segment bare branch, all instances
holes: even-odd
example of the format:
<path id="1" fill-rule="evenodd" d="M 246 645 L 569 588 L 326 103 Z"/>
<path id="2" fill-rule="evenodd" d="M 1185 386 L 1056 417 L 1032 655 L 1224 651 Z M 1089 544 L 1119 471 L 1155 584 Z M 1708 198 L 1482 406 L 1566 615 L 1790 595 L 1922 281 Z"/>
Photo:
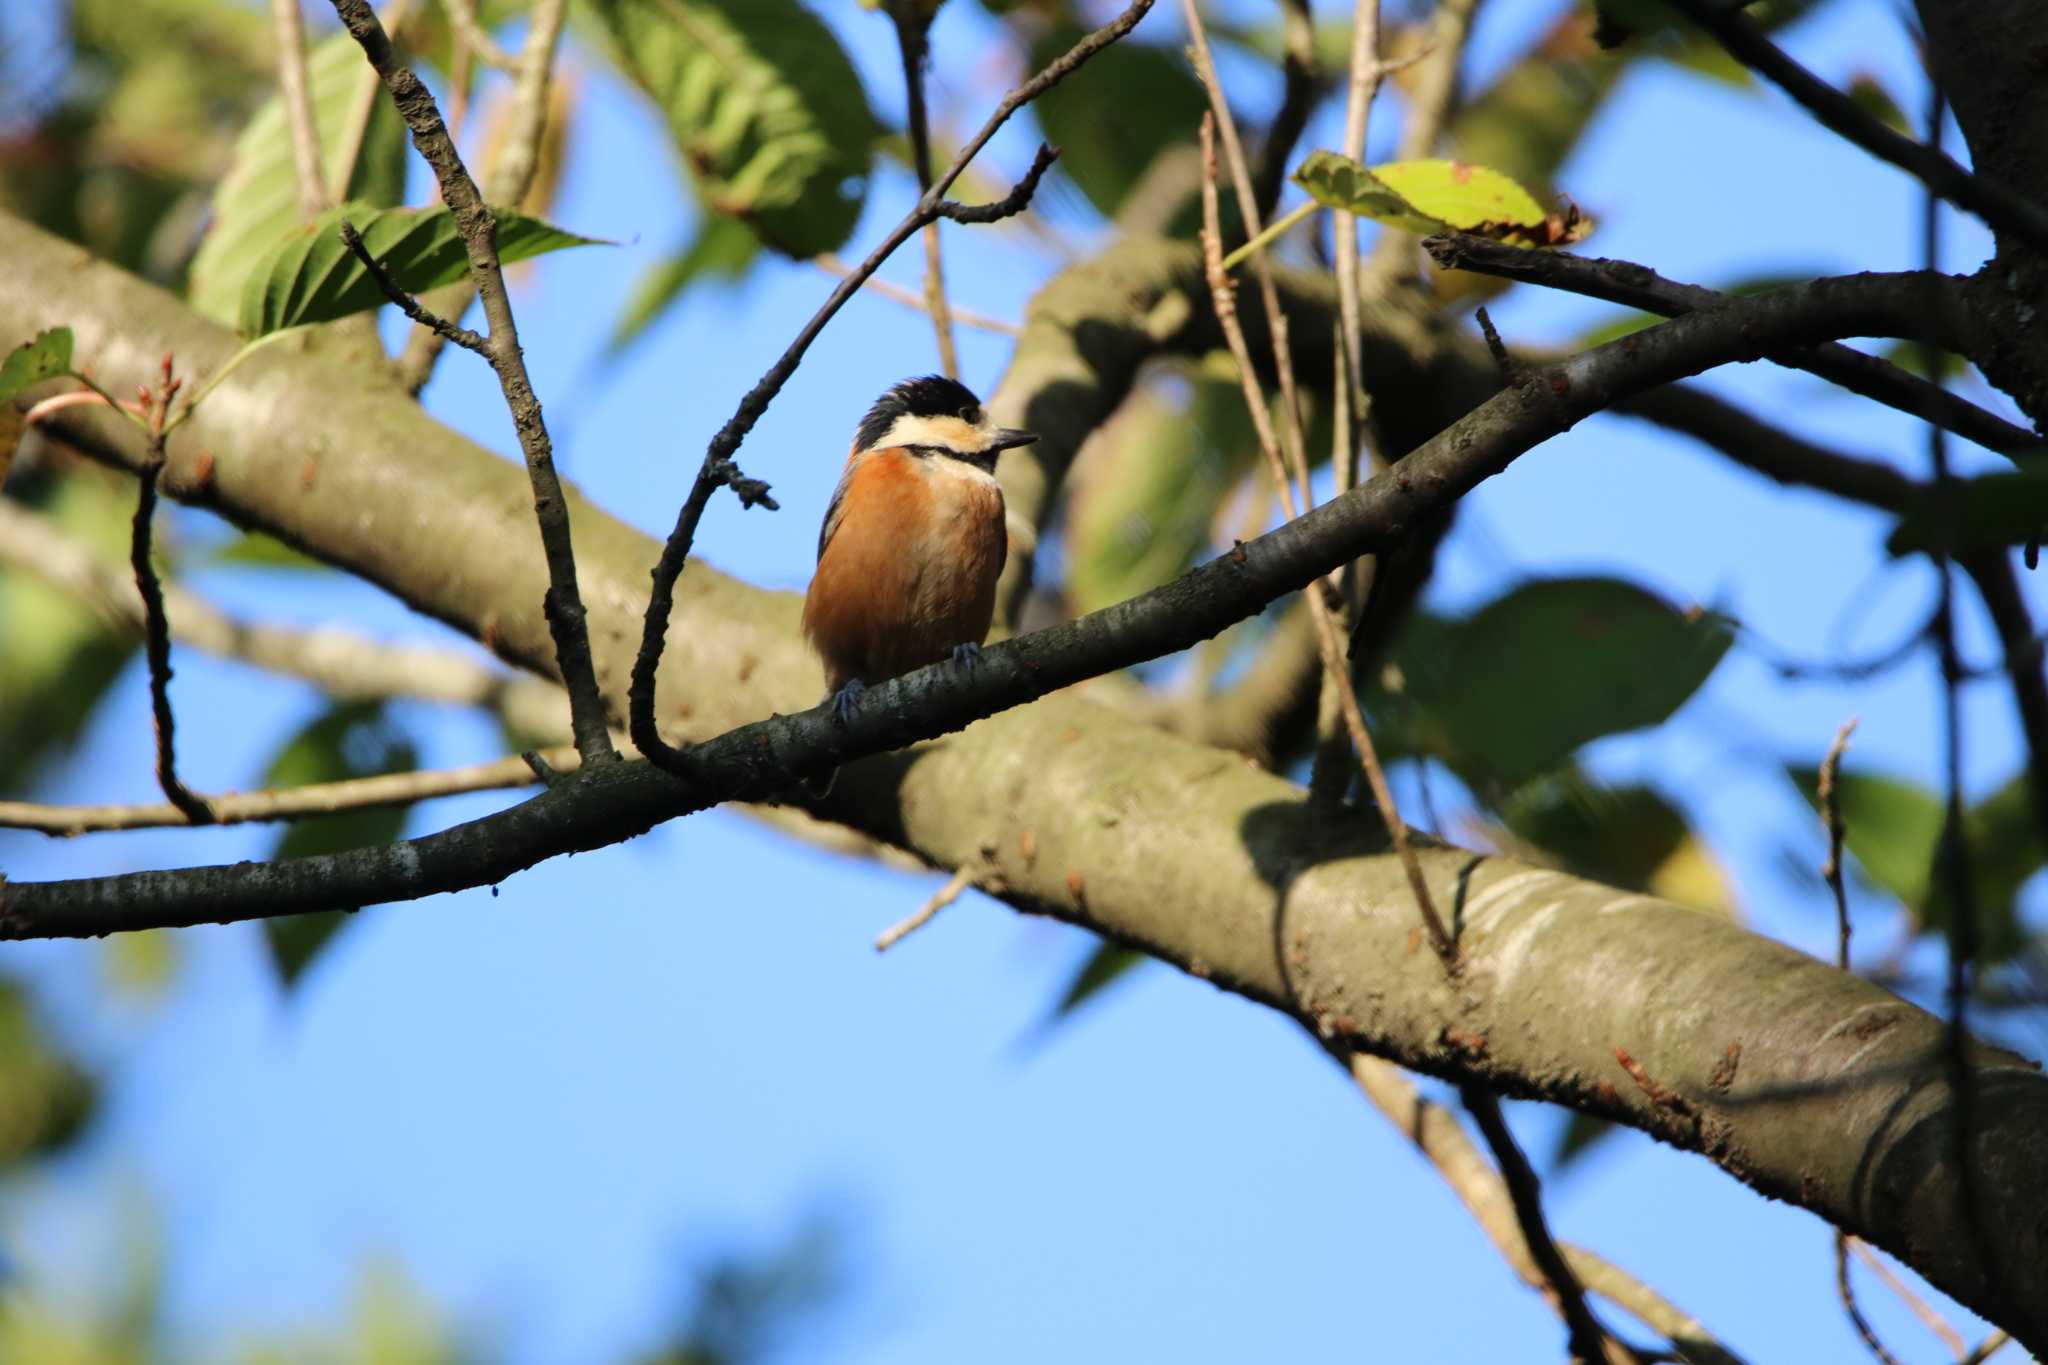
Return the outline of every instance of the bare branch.
<path id="1" fill-rule="evenodd" d="M 1530 1256 L 1538 1268 L 1567 1326 L 1570 1350 L 1575 1359 L 1587 1362 L 1610 1360 L 1633 1362 L 1637 1354 L 1623 1345 L 1597 1320 L 1586 1302 L 1584 1290 L 1550 1233 L 1541 1206 L 1540 1181 L 1508 1129 L 1498 1097 L 1481 1085 L 1465 1085 L 1460 1092 L 1465 1108 L 1472 1114 L 1495 1159 L 1514 1208 L 1516 1220 Z M 1611 1356 L 1608 1349 L 1610 1343 L 1620 1348 Z"/>
<path id="2" fill-rule="evenodd" d="M 1008 94 L 946 170 L 925 191 L 919 202 L 851 274 L 841 281 L 784 352 L 741 401 L 735 413 L 712 438 L 695 481 L 652 572 L 652 588 L 629 691 L 629 731 L 636 747 L 654 764 L 681 775 L 685 756 L 662 738 L 654 716 L 654 700 L 676 582 L 686 562 L 705 506 L 719 487 L 731 487 L 745 505 L 775 506 L 765 483 L 744 478 L 732 457 L 802 360 L 811 343 L 844 304 L 903 241 L 939 216 L 965 223 L 992 222 L 1022 211 L 1057 153 L 1041 145 L 1029 172 L 1002 202 L 969 208 L 944 198 L 968 164 L 1013 112 L 1060 82 L 1105 47 L 1126 35 L 1149 10 L 1154 0 L 1134 0 L 1116 19 L 1084 37 L 1067 53 Z"/>
<path id="3" fill-rule="evenodd" d="M 930 315 L 929 301 L 919 294 L 878 276 L 864 280 L 861 287 L 895 303 Z M 953 307 L 949 306 L 949 318 L 960 325 L 1014 338 L 1021 334 L 1022 328 L 1016 323 Z M 855 268 L 833 253 L 827 252 L 811 258 L 814 264 L 836 278 L 843 279 L 853 274 Z"/>
<path id="4" fill-rule="evenodd" d="M 21 828 L 67 837 L 96 832 L 208 824 L 230 824 L 283 821 L 383 806 L 404 805 L 436 797 L 532 785 L 538 777 L 525 756 L 514 756 L 490 762 L 440 770 L 396 773 L 275 790 L 217 794 L 206 799 L 210 818 L 196 822 L 186 810 L 171 804 L 72 806 L 0 801 L 0 828 Z M 573 771 L 579 760 L 573 747 L 566 746 L 536 755 L 552 766 Z"/>
<path id="5" fill-rule="evenodd" d="M 1873 155 L 1900 168 L 1922 181 L 1933 193 L 1973 213 L 1998 232 L 2016 234 L 2038 251 L 2048 252 L 2048 208 L 1986 176 L 1965 169 L 1934 145 L 1919 142 L 1897 132 L 1857 105 L 1848 95 L 1819 79 L 1770 41 L 1739 9 L 1707 0 L 1671 0 L 1671 4 L 1713 35 L 1732 55 L 1776 84 L 1830 130 Z"/>
<path id="6" fill-rule="evenodd" d="M 410 320 L 442 337 L 490 360 L 490 347 L 486 339 L 475 332 L 452 323 L 428 309 L 395 282 L 380 262 L 371 255 L 352 221 L 345 217 L 339 223 L 339 235 L 349 250 L 366 269 L 385 296 Z"/>
<path id="7" fill-rule="evenodd" d="M 922 8 L 915 0 L 889 0 L 886 8 L 896 32 L 906 87 L 907 119 L 912 145 L 914 165 L 921 194 L 930 189 L 933 172 L 925 89 L 925 68 L 928 58 L 928 30 L 934 10 Z M 958 358 L 944 284 L 939 225 L 930 221 L 922 228 L 926 259 L 923 306 L 933 322 L 942 371 L 956 380 L 959 376 Z"/>
<path id="8" fill-rule="evenodd" d="M 429 93 L 408 68 L 398 62 L 386 34 L 366 0 L 333 0 L 336 11 L 383 80 L 421 153 L 435 171 L 443 199 L 455 216 L 488 323 L 488 358 L 497 376 L 525 455 L 549 576 L 545 605 L 560 670 L 571 701 L 573 734 L 586 764 L 593 765 L 616 758 L 593 664 L 584 605 L 578 588 L 570 522 L 541 408 L 529 381 L 495 243 L 495 219 L 467 171 Z"/>
<path id="9" fill-rule="evenodd" d="M 297 0 L 272 0 L 270 4 L 279 73 L 280 95 L 289 128 L 302 221 L 310 221 L 331 206 L 333 201 L 324 180 L 318 132 L 311 100 L 304 44 L 303 17 Z"/>
<path id="10" fill-rule="evenodd" d="M 445 7 L 458 41 L 476 57 L 489 65 L 508 72 L 515 70 L 519 64 L 483 27 L 479 19 L 475 0 L 445 0 Z"/>
<path id="11" fill-rule="evenodd" d="M 1457 949 L 1436 909 L 1358 705 L 1346 662 L 1343 642 L 1322 595 L 1321 580 L 1307 586 L 1306 597 L 1323 659 L 1325 678 L 1336 687 L 1344 721 L 1367 776 L 1370 790 L 1396 847 L 1433 949 L 1448 970 L 1456 971 Z M 1204 229 L 1203 245 L 1215 311 L 1238 369 L 1248 409 L 1289 522 L 1297 522 L 1308 510 L 1296 507 L 1261 386 L 1236 315 L 1234 287 L 1223 267 L 1215 182 L 1214 115 L 1209 114 L 1202 124 Z"/>
<path id="12" fill-rule="evenodd" d="M 1262 218 L 1273 214 L 1285 180 L 1291 154 L 1322 94 L 1322 82 L 1316 69 L 1315 26 L 1310 0 L 1280 0 L 1283 46 L 1282 63 L 1284 83 L 1281 105 L 1269 125 L 1253 177 L 1254 201 Z"/>
<path id="13" fill-rule="evenodd" d="M 1850 1249 L 1878 1278 L 1950 1351 L 1960 1361 L 1969 1357 L 1970 1349 L 1947 1320 L 1897 1276 L 1877 1253 L 1860 1240 L 1850 1239 Z"/>
<path id="14" fill-rule="evenodd" d="M 1355 1051 L 1347 1059 L 1352 1076 L 1366 1097 L 1439 1173 L 1524 1284 L 1545 1293 L 1554 1308 L 1560 1307 L 1530 1252 L 1501 1174 L 1487 1162 L 1452 1114 L 1423 1097 L 1392 1063 Z M 1625 1270 L 1584 1248 L 1564 1244 L 1559 1250 L 1584 1287 L 1623 1308 L 1669 1340 L 1684 1360 L 1699 1365 L 1743 1365 L 1739 1358 L 1713 1337 L 1701 1323 Z"/>
<path id="15" fill-rule="evenodd" d="M 958 870 L 915 911 L 877 936 L 874 945 L 877 952 L 884 952 L 929 922 L 942 910 L 953 903 L 974 881 L 980 869 L 970 865 Z"/>

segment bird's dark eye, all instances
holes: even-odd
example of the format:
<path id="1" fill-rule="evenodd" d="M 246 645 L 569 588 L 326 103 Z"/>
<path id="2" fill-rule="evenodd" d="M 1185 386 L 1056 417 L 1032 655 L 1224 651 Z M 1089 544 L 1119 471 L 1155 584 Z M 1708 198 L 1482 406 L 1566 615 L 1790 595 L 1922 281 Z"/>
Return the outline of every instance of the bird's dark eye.
<path id="1" fill-rule="evenodd" d="M 979 425 L 982 419 L 982 410 L 977 406 L 971 404 L 959 411 L 959 418 L 970 425 Z"/>

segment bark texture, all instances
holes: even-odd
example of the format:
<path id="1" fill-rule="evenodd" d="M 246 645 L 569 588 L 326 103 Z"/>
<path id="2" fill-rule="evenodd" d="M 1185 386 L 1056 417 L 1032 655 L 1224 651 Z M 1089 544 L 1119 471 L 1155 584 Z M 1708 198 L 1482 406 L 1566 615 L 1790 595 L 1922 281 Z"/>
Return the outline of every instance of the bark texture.
<path id="1" fill-rule="evenodd" d="M 1714 916 L 1449 846 L 1424 849 L 1425 873 L 1465 947 L 1466 969 L 1454 982 L 1421 942 L 1413 902 L 1379 832 L 1352 815 L 1309 809 L 1299 788 L 1227 754 L 1059 693 L 917 748 L 849 767 L 823 812 L 938 866 L 956 868 L 985 856 L 1016 907 L 1076 921 L 1298 1018 L 1326 1037 L 1418 1069 L 1600 1113 L 1702 1153 L 1764 1193 L 1803 1205 L 1898 1256 L 2041 1352 L 2048 1335 L 2048 1081 L 2026 1060 L 1988 1047 L 1976 1051 L 1974 1140 L 1993 1221 L 1976 1239 L 1959 1220 L 1941 1022 L 1879 988 Z M 163 487 L 349 569 L 539 672 L 553 659 L 523 471 L 431 421 L 399 390 L 369 384 L 344 362 L 286 342 L 237 371 L 174 442 Z M 658 709 L 666 729 L 693 740 L 817 700 L 823 678 L 797 637 L 797 598 L 748 588 L 698 563 L 680 581 Z M 188 374 L 218 366 L 233 340 L 166 295 L 31 228 L 0 218 L 0 259 L 37 288 L 0 293 L 0 336 L 68 323 L 101 382 L 119 391 L 173 349 Z M 1071 343 L 1049 359 L 1035 354 L 1036 316 L 1016 362 L 1051 376 L 1030 386 L 1029 419 L 1055 443 L 1119 402 L 1138 362 L 1112 344 L 1133 328 L 1170 339 L 1199 324 L 1187 293 L 1096 278 L 1103 319 L 1071 314 L 1054 331 Z M 598 679 L 619 715 L 655 543 L 570 494 Z M 589 791 L 625 834 L 664 814 L 629 765 Z M 120 433 L 81 410 L 71 429 L 119 459 Z M 1157 279 L 1178 269 L 1132 248 L 1133 279 Z M 545 797 L 530 806 L 536 839 L 561 812 Z M 1060 282 L 1046 305 L 1072 306 Z"/>

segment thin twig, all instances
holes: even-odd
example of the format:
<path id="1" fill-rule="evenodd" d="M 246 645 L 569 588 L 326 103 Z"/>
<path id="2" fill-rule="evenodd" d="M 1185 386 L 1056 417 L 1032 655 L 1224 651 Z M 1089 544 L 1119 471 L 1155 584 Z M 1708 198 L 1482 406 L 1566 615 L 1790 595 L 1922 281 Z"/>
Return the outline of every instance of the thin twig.
<path id="1" fill-rule="evenodd" d="M 1850 1239 L 1850 1249 L 1879 1279 L 1951 1352 L 1960 1361 L 1968 1357 L 1970 1348 L 1947 1320 L 1921 1297 L 1868 1246 L 1859 1239 Z"/>
<path id="2" fill-rule="evenodd" d="M 1100 50 L 1127 34 L 1150 9 L 1154 0 L 1134 0 L 1115 20 L 1086 36 L 1058 60 L 1009 93 L 918 202 L 851 275 L 844 278 L 771 367 L 741 400 L 734 414 L 712 438 L 697 475 L 651 575 L 652 585 L 629 691 L 629 730 L 636 748 L 670 773 L 685 770 L 684 755 L 662 739 L 655 718 L 655 696 L 676 581 L 686 563 L 704 508 L 718 487 L 731 487 L 745 505 L 774 506 L 765 483 L 743 477 L 732 456 L 800 363 L 810 344 L 845 303 L 901 243 L 939 215 L 961 222 L 991 222 L 1022 211 L 1057 153 L 1041 145 L 1029 172 L 1001 202 L 978 206 L 960 206 L 943 197 L 965 168 L 1012 113 L 1070 75 Z"/>
<path id="3" fill-rule="evenodd" d="M 1980 1365 L 1998 1353 L 2013 1340 L 2010 1334 L 2002 1328 L 1992 1330 L 1983 1340 L 1960 1361 L 1957 1365 Z"/>
<path id="4" fill-rule="evenodd" d="M 1456 970 L 1457 950 L 1438 913 L 1364 721 L 1344 658 L 1344 647 L 1323 597 L 1320 579 L 1304 590 L 1327 675 L 1336 679 L 1344 717 L 1376 803 L 1398 853 L 1432 947 L 1448 970 Z M 1287 479 L 1279 444 L 1237 315 L 1234 286 L 1223 268 L 1216 189 L 1214 114 L 1207 114 L 1202 125 L 1204 227 L 1202 237 L 1208 279 L 1216 315 L 1238 369 L 1247 405 L 1269 470 L 1289 521 L 1300 515 Z"/>
<path id="5" fill-rule="evenodd" d="M 1820 765 L 1816 794 L 1829 847 L 1822 868 L 1823 879 L 1833 895 L 1837 921 L 1837 966 L 1848 971 L 1850 958 L 1851 925 L 1842 860 L 1846 830 L 1840 808 L 1838 786 L 1840 767 L 1858 720 L 1852 716 L 1837 731 Z M 1884 1365 L 1899 1365 L 1859 1307 L 1849 1269 L 1850 1237 L 1838 1227 L 1833 1235 L 1837 1294 L 1851 1323 L 1871 1354 Z"/>
<path id="6" fill-rule="evenodd" d="M 352 221 L 344 216 L 337 227 L 341 240 L 366 269 L 385 296 L 410 320 L 463 347 L 490 359 L 489 341 L 478 333 L 452 323 L 428 309 L 396 282 L 377 259 L 370 253 Z"/>
<path id="7" fill-rule="evenodd" d="M 502 60 L 492 62 L 515 72 L 511 107 L 495 164 L 486 168 L 482 190 L 485 203 L 517 208 L 524 201 L 537 168 L 539 148 L 546 129 L 553 64 L 566 15 L 566 0 L 536 0 L 522 47 L 516 61 L 492 46 Z M 443 333 L 430 329 L 413 333 L 394 368 L 408 391 L 417 394 L 431 376 L 445 339 Z M 476 293 L 473 280 L 450 286 L 445 311 L 459 319 Z"/>
<path id="8" fill-rule="evenodd" d="M 877 952 L 884 952 L 910 934 L 921 928 L 953 902 L 974 882 L 979 871 L 978 865 L 970 864 L 961 867 L 914 912 L 883 931 L 876 939 L 874 945 Z"/>
<path id="9" fill-rule="evenodd" d="M 514 756 L 490 762 L 441 770 L 406 772 L 246 793 L 225 793 L 207 797 L 209 819 L 195 820 L 185 808 L 171 804 L 72 806 L 0 801 L 0 828 L 20 828 L 68 838 L 86 833 L 206 824 L 231 824 L 284 821 L 473 792 L 533 785 L 536 776 L 523 757 Z M 578 761 L 573 747 L 564 746 L 539 755 L 550 763 L 574 769 Z"/>
<path id="10" fill-rule="evenodd" d="M 212 814 L 206 800 L 188 789 L 176 773 L 175 719 L 169 693 L 171 676 L 170 635 L 161 584 L 152 561 L 153 518 L 158 496 L 158 483 L 165 461 L 165 421 L 171 404 L 183 382 L 173 376 L 172 356 L 165 354 L 157 387 L 137 394 L 144 407 L 149 442 L 147 459 L 138 474 L 139 494 L 131 525 L 130 564 L 144 609 L 145 641 L 155 742 L 155 768 L 159 786 L 169 802 L 193 824 L 212 823 Z"/>
<path id="11" fill-rule="evenodd" d="M 1285 420 L 1280 427 L 1290 468 L 1294 471 L 1301 510 L 1312 506 L 1303 429 L 1303 413 L 1292 360 L 1288 325 L 1266 255 L 1262 248 L 1253 254 L 1252 262 L 1266 316 Z M 1184 15 L 1190 31 L 1190 52 L 1197 75 L 1204 85 L 1239 207 L 1243 230 L 1249 240 L 1258 238 L 1263 225 L 1247 163 L 1225 92 L 1214 66 L 1202 18 L 1195 0 L 1183 0 Z M 1214 160 L 1204 153 L 1204 180 L 1213 179 Z"/>
<path id="12" fill-rule="evenodd" d="M 303 18 L 298 0 L 270 0 L 281 97 L 290 134 L 302 221 L 311 221 L 331 206 L 333 201 L 324 179 L 319 136 L 311 99 L 304 42 Z"/>
<path id="13" fill-rule="evenodd" d="M 1310 0 L 1280 0 L 1283 46 L 1282 63 L 1284 82 L 1282 101 L 1268 128 L 1253 177 L 1254 197 L 1260 216 L 1269 217 L 1275 211 L 1293 151 L 1320 99 L 1323 87 L 1316 68 L 1315 22 Z"/>
<path id="14" fill-rule="evenodd" d="M 930 315 L 928 301 L 919 294 L 875 275 L 862 283 L 862 288 L 901 305 Z M 1023 329 L 1019 324 L 954 307 L 949 304 L 949 315 L 953 323 L 1014 338 L 1021 335 Z M 811 261 L 822 270 L 836 278 L 843 279 L 853 274 L 856 269 L 834 253 L 827 252 L 813 257 Z"/>
<path id="15" fill-rule="evenodd" d="M 1347 1057 L 1350 1072 L 1363 1094 L 1440 1174 L 1519 1278 L 1558 1309 L 1560 1305 L 1532 1256 L 1500 1173 L 1487 1161 L 1451 1112 L 1423 1097 L 1392 1063 L 1355 1051 Z M 1616 1304 L 1668 1339 L 1681 1358 L 1696 1365 L 1742 1365 L 1740 1358 L 1713 1337 L 1700 1322 L 1626 1271 L 1589 1250 L 1565 1244 L 1558 1248 L 1584 1287 Z"/>
<path id="16" fill-rule="evenodd" d="M 1430 236 L 1422 243 L 1441 268 L 1466 270 L 1598 298 L 1669 317 L 1726 305 L 1731 297 L 1708 288 L 1669 280 L 1646 267 L 1630 261 L 1575 256 L 1563 251 L 1526 249 L 1467 235 Z M 1877 402 L 1939 425 L 1987 448 L 2015 458 L 2048 454 L 2048 441 L 1890 363 L 1836 342 L 1818 346 L 1774 349 L 1764 357 L 1774 363 L 1809 372 Z"/>
<path id="17" fill-rule="evenodd" d="M 1437 0 L 1429 34 L 1417 56 L 1421 64 L 1411 84 L 1396 154 L 1399 161 L 1432 157 L 1453 113 L 1464 55 L 1479 0 Z M 1411 234 L 1389 229 L 1378 236 L 1361 288 L 1366 297 L 1379 298 L 1397 277 L 1415 272 L 1415 245 Z"/>
<path id="18" fill-rule="evenodd" d="M 421 153 L 435 171 L 444 201 L 454 214 L 469 260 L 471 278 L 480 293 L 488 327 L 487 354 L 513 419 L 525 457 L 550 580 L 544 602 L 559 669 L 571 701 L 573 734 L 586 766 L 616 759 L 592 657 L 584 606 L 578 587 L 570 521 L 541 407 L 528 377 L 494 239 L 495 219 L 469 175 L 429 93 L 408 68 L 398 62 L 387 35 L 366 0 L 333 0 L 335 9 L 384 82 Z"/>
<path id="19" fill-rule="evenodd" d="M 2048 251 L 2048 209 L 1985 175 L 1969 171 L 1942 152 L 1937 135 L 1923 143 L 1899 133 L 1856 104 L 1852 98 L 1811 73 L 1782 50 L 1735 7 L 1713 0 L 1670 0 L 1674 6 L 1712 34 L 1734 57 L 1776 84 L 1827 128 L 1873 155 L 1914 175 L 1933 193 L 1969 211 L 1997 231 L 2018 235 L 2038 251 Z"/>
<path id="20" fill-rule="evenodd" d="M 1541 1206 L 1540 1182 L 1507 1126 L 1498 1097 L 1481 1084 L 1462 1085 L 1459 1093 L 1467 1110 L 1472 1114 L 1493 1155 L 1514 1206 L 1517 1221 L 1531 1256 L 1548 1283 L 1567 1326 L 1570 1349 L 1578 1360 L 1593 1362 L 1609 1360 L 1608 1343 L 1620 1344 L 1601 1324 L 1586 1301 L 1584 1289 L 1550 1233 Z M 1623 1347 L 1623 1359 L 1632 1359 L 1636 1353 Z"/>
<path id="21" fill-rule="evenodd" d="M 886 7 L 897 36 L 906 87 L 908 123 L 920 193 L 930 190 L 933 171 L 925 88 L 925 68 L 928 58 L 928 29 L 935 10 L 920 5 L 918 0 L 891 0 Z M 960 369 L 944 283 L 939 224 L 935 221 L 924 224 L 923 237 L 925 249 L 924 308 L 933 321 L 942 372 L 957 380 Z"/>
<path id="22" fill-rule="evenodd" d="M 519 62 L 484 29 L 479 19 L 475 0 L 445 0 L 445 7 L 459 45 L 487 64 L 508 72 L 514 71 Z"/>

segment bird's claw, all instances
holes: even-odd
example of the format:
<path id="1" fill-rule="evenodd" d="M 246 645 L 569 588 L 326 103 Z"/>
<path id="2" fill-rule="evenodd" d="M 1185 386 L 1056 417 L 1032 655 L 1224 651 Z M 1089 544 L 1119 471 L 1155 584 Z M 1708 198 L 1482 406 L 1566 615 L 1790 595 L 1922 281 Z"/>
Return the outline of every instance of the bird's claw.
<path id="1" fill-rule="evenodd" d="M 951 654 L 951 663 L 970 670 L 977 664 L 982 650 L 978 643 L 970 641 L 956 645 Z"/>
<path id="2" fill-rule="evenodd" d="M 833 696 L 831 700 L 833 715 L 838 724 L 843 727 L 850 726 L 859 699 L 867 689 L 863 681 L 858 678 L 851 678 Z"/>

